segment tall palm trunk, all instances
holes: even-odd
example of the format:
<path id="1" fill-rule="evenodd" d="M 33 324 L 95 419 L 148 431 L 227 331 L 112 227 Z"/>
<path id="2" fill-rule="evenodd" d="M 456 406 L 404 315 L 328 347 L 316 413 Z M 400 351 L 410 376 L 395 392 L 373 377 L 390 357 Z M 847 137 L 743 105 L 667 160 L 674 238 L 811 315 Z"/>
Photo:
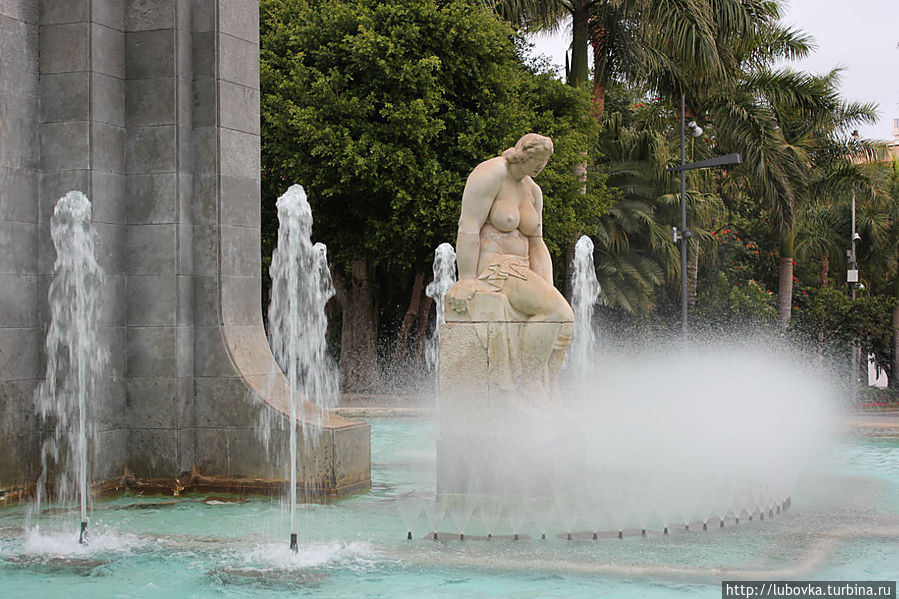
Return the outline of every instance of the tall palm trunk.
<path id="1" fill-rule="evenodd" d="M 572 53 L 568 80 L 569 84 L 576 87 L 588 81 L 588 57 L 589 23 L 589 8 L 590 0 L 574 0 L 571 5 L 572 23 Z"/>
<path id="2" fill-rule="evenodd" d="M 605 50 L 609 35 L 608 29 L 603 26 L 595 26 L 591 32 L 591 36 L 590 43 L 593 48 L 594 67 L 593 104 L 593 114 L 595 118 L 599 119 L 604 111 L 608 80 L 607 67 L 607 56 Z"/>
<path id="3" fill-rule="evenodd" d="M 778 326 L 781 328 L 786 328 L 791 316 L 793 285 L 793 267 L 794 245 L 794 235 L 791 227 L 782 233 L 780 256 L 778 290 Z"/>
<path id="4" fill-rule="evenodd" d="M 828 286 L 829 280 L 829 252 L 825 250 L 819 260 L 819 284 L 820 288 L 824 288 Z"/>
<path id="5" fill-rule="evenodd" d="M 696 302 L 698 279 L 698 271 L 699 253 L 698 248 L 693 248 L 693 249 L 689 257 L 687 272 L 687 278 L 688 282 L 687 289 L 687 304 L 689 310 L 695 308 Z"/>

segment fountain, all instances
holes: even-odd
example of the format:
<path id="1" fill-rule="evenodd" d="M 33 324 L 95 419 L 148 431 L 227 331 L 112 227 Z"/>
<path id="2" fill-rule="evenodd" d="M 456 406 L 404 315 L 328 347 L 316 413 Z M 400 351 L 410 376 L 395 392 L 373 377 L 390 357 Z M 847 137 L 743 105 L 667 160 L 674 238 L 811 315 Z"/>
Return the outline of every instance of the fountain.
<path id="1" fill-rule="evenodd" d="M 42 470 L 36 490 L 36 509 L 39 514 L 46 489 L 48 470 L 55 465 L 55 498 L 61 505 L 76 497 L 80 508 L 80 526 L 79 543 L 87 544 L 88 510 L 90 496 L 89 451 L 95 449 L 95 420 L 92 403 L 98 379 L 108 360 L 108 352 L 99 335 L 100 295 L 105 276 L 96 259 L 97 234 L 92 224 L 91 204 L 83 192 L 71 191 L 57 202 L 50 224 L 51 237 L 56 251 L 53 279 L 50 284 L 48 296 L 50 319 L 46 337 L 46 376 L 35 394 L 36 409 L 43 422 L 53 426 L 53 434 L 43 442 L 41 453 Z"/>
<path id="2" fill-rule="evenodd" d="M 286 374 L 289 388 L 289 483 L 290 547 L 295 553 L 298 549 L 296 523 L 297 489 L 297 428 L 299 397 L 313 404 L 315 409 L 306 411 L 308 416 L 300 420 L 306 452 L 315 452 L 318 436 L 309 433 L 320 428 L 326 411 L 335 406 L 339 393 L 336 371 L 328 354 L 326 344 L 327 322 L 324 306 L 334 293 L 324 245 L 311 243 L 312 213 L 302 186 L 292 185 L 277 201 L 279 223 L 278 244 L 273 254 L 270 270 L 272 282 L 271 301 L 268 312 L 272 350 L 281 370 Z"/>
<path id="3" fill-rule="evenodd" d="M 571 469 L 548 442 L 538 445 L 560 468 L 525 461 L 500 482 L 566 486 L 570 492 L 529 496 L 479 493 L 454 503 L 437 486 L 439 424 L 427 419 L 372 419 L 373 489 L 343 501 L 304 505 L 303 542 L 295 553 L 282 541 L 287 519 L 280 503 L 260 494 L 282 488 L 281 463 L 262 450 L 255 419 L 262 408 L 286 427 L 293 426 L 286 379 L 275 376 L 259 310 L 258 215 L 258 57 L 255 4 L 200 0 L 164 3 L 173 10 L 145 10 L 152 2 L 130 2 L 119 12 L 92 0 L 86 4 L 24 2 L 2 3 L 4 65 L 0 77 L 10 123 L 2 150 L 4 269 L 0 355 L 0 585 L 9 596 L 118 596 L 324 595 L 338 598 L 430 592 L 448 595 L 683 596 L 720 594 L 721 579 L 893 579 L 899 552 L 899 443 L 894 439 L 843 439 L 834 449 L 822 441 L 830 392 L 819 370 L 783 366 L 806 363 L 804 355 L 764 339 L 754 344 L 743 335 L 681 353 L 682 347 L 655 340 L 635 349 L 598 347 L 584 374 L 586 393 L 564 397 L 564 408 L 578 416 L 565 434 L 579 439 L 585 459 Z M 18 308 L 38 304 L 38 291 L 50 270 L 49 201 L 74 188 L 91 191 L 109 285 L 110 387 L 85 398 L 86 484 L 101 478 L 116 495 L 93 500 L 77 486 L 80 473 L 42 491 L 42 497 L 66 487 L 90 506 L 90 545 L 66 543 L 30 528 L 28 509 L 18 502 L 40 471 L 32 390 L 46 377 L 39 350 L 51 323 Z M 324 414 L 317 456 L 302 456 L 298 470 L 317 465 L 321 477 L 297 483 L 332 497 L 368 488 L 368 429 Z M 477 463 L 460 476 L 475 488 L 491 482 Z M 185 102 L 171 105 L 172 94 L 134 94 L 148 88 L 172 87 Z M 72 89 L 86 89 L 91 110 L 77 111 Z M 124 57 L 120 60 L 73 61 L 87 47 L 94 57 Z M 458 373 L 463 386 L 479 380 L 471 367 Z M 93 426 L 105 447 L 95 464 Z M 59 456 L 78 457 L 65 440 Z M 235 89 L 247 91 L 246 101 L 234 102 Z M 447 326 L 462 330 L 450 309 Z"/>
<path id="4" fill-rule="evenodd" d="M 581 378 L 579 382 L 583 389 L 584 376 L 588 373 L 591 361 L 596 352 L 596 337 L 592 322 L 594 306 L 599 300 L 601 290 L 596 275 L 593 258 L 594 245 L 589 236 L 580 236 L 576 244 L 574 260 L 572 264 L 572 294 L 571 303 L 574 314 L 575 329 L 568 355 L 568 370 L 575 375 L 570 378 Z"/>
<path id="5" fill-rule="evenodd" d="M 427 296 L 433 299 L 436 310 L 436 318 L 434 332 L 426 339 L 425 354 L 426 368 L 436 372 L 439 367 L 440 328 L 446 322 L 445 301 L 446 294 L 456 281 L 456 255 L 453 246 L 448 243 L 442 243 L 435 250 L 435 258 L 433 264 L 433 281 L 427 285 L 425 292 Z"/>

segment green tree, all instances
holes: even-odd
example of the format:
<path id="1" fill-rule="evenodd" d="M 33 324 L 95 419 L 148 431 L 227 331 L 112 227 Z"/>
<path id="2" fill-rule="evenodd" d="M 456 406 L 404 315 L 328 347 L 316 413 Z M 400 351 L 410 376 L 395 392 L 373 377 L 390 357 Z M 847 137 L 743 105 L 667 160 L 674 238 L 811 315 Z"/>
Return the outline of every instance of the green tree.
<path id="1" fill-rule="evenodd" d="M 275 230 L 274 200 L 291 182 L 305 185 L 315 217 L 315 238 L 328 244 L 342 315 L 340 367 L 345 391 L 360 391 L 378 388 L 377 348 L 379 308 L 375 288 L 408 287 L 409 274 L 425 270 L 438 243 L 454 239 L 462 189 L 468 172 L 479 162 L 502 151 L 531 129 L 553 137 L 558 151 L 540 180 L 546 196 L 547 243 L 557 260 L 564 235 L 602 213 L 606 194 L 600 178 L 589 178 L 586 195 L 579 192 L 584 185 L 570 170 L 596 137 L 596 126 L 587 117 L 590 99 L 548 76 L 534 73 L 519 60 L 511 28 L 475 2 L 460 0 L 354 0 L 261 0 L 261 49 L 263 201 L 264 230 Z"/>
<path id="2" fill-rule="evenodd" d="M 778 27 L 779 4 L 768 0 L 684 0 L 677 2 L 661 0 L 492 0 L 497 12 L 516 25 L 534 31 L 558 29 L 567 19 L 571 19 L 571 60 L 567 80 L 574 86 L 588 81 L 588 45 L 593 49 L 593 85 L 594 111 L 597 116 L 604 111 L 606 92 L 611 81 L 620 81 L 654 90 L 671 100 L 677 99 L 681 90 L 692 96 L 712 86 L 719 87 L 723 82 L 734 80 L 737 63 L 734 50 L 744 39 L 757 36 L 760 30 L 776 30 L 778 43 L 783 47 L 796 42 L 797 38 L 788 30 Z"/>

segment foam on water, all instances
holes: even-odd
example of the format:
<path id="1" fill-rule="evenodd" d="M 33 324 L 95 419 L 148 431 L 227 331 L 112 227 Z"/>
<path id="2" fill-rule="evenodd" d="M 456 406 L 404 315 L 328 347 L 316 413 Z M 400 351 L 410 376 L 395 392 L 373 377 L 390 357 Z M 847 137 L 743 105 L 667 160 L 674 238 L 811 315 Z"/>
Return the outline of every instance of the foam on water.
<path id="1" fill-rule="evenodd" d="M 305 544 L 300 543 L 296 554 L 283 544 L 273 543 L 257 545 L 247 552 L 233 554 L 234 564 L 246 567 L 264 567 L 285 570 L 303 570 L 313 568 L 345 568 L 353 570 L 370 568 L 378 559 L 378 552 L 373 544 L 363 541 L 332 541 Z"/>
<path id="2" fill-rule="evenodd" d="M 30 557 L 65 558 L 90 557 L 100 554 L 114 552 L 120 555 L 130 552 L 148 544 L 135 534 L 124 533 L 114 529 L 93 527 L 89 544 L 81 544 L 69 531 L 44 531 L 37 527 L 33 527 L 26 530 L 22 545 L 22 555 Z"/>

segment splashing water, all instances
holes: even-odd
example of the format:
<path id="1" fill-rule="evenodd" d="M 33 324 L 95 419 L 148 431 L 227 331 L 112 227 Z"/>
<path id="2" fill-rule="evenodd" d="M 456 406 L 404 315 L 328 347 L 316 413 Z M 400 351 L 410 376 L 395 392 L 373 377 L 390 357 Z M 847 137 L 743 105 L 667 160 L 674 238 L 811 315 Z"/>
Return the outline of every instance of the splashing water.
<path id="1" fill-rule="evenodd" d="M 445 321 L 445 308 L 444 299 L 447 292 L 456 281 L 456 255 L 451 243 L 442 243 L 436 248 L 433 266 L 433 281 L 427 285 L 425 292 L 428 297 L 433 298 L 436 308 L 437 315 L 434 332 L 426 341 L 425 353 L 426 365 L 429 370 L 437 372 L 439 364 L 439 343 L 440 327 Z"/>
<path id="2" fill-rule="evenodd" d="M 592 326 L 593 306 L 599 301 L 600 287 L 596 277 L 593 258 L 594 244 L 588 236 L 583 236 L 577 241 L 573 265 L 571 306 L 574 313 L 574 322 L 575 328 L 568 354 L 569 366 L 574 373 L 582 378 L 589 371 L 596 347 L 595 333 Z"/>
<path id="3" fill-rule="evenodd" d="M 301 421 L 302 437 L 308 452 L 319 436 L 311 433 L 311 429 L 320 427 L 326 410 L 336 405 L 339 393 L 337 372 L 327 351 L 325 304 L 335 293 L 327 263 L 326 246 L 311 243 L 312 212 L 302 185 L 293 185 L 277 201 L 279 221 L 278 244 L 273 254 L 270 272 L 272 281 L 271 300 L 268 313 L 273 355 L 287 377 L 290 393 L 290 520 L 292 539 L 296 533 L 297 429 L 298 403 L 300 399 L 314 403 L 319 409 L 305 410 L 306 416 Z"/>
<path id="4" fill-rule="evenodd" d="M 95 256 L 97 234 L 91 223 L 91 204 L 83 192 L 71 191 L 58 201 L 50 222 L 51 236 L 57 255 L 48 294 L 50 320 L 45 343 L 47 363 L 45 379 L 35 394 L 36 411 L 44 422 L 53 422 L 53 435 L 42 445 L 42 470 L 37 489 L 37 512 L 46 494 L 46 486 L 49 469 L 55 466 L 56 499 L 62 504 L 77 497 L 80 504 L 82 535 L 80 541 L 86 541 L 87 511 L 89 499 L 88 444 L 95 441 L 95 422 L 92 402 L 98 377 L 108 362 L 108 350 L 99 337 L 100 296 L 106 277 Z"/>

